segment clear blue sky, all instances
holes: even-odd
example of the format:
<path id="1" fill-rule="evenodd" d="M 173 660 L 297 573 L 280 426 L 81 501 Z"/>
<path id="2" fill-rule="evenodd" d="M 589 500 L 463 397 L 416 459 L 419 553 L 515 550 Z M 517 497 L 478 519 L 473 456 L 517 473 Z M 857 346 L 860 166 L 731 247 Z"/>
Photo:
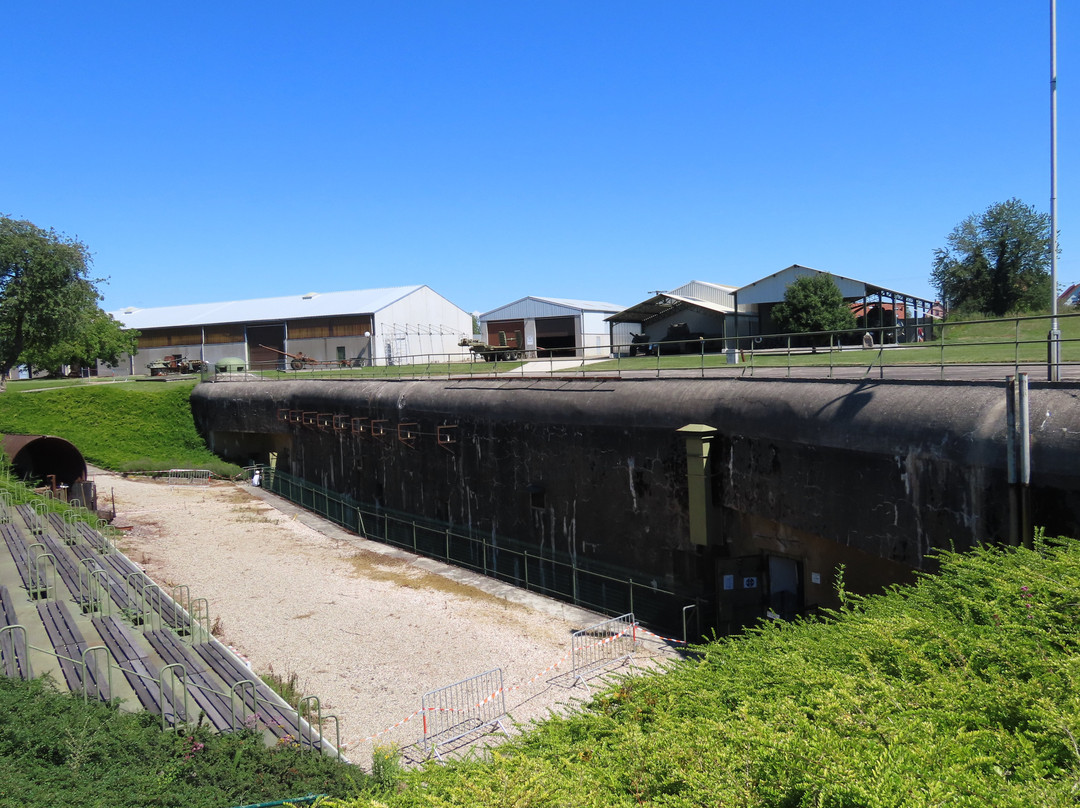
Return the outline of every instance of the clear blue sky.
<path id="1" fill-rule="evenodd" d="M 931 253 L 962 218 L 1013 196 L 1049 211 L 1049 3 L 1029 0 L 914 0 L 908 3 L 579 0 L 444 2 L 95 2 L 5 3 L 0 68 L 7 90 L 0 112 L 0 212 L 81 238 L 92 250 L 107 310 L 425 283 L 465 309 L 486 311 L 529 294 L 629 304 L 694 279 L 741 285 L 797 263 L 929 297 Z M 1080 281 L 1080 170 L 1078 164 L 1080 13 L 1074 3 L 1059 3 L 1059 281 Z"/>

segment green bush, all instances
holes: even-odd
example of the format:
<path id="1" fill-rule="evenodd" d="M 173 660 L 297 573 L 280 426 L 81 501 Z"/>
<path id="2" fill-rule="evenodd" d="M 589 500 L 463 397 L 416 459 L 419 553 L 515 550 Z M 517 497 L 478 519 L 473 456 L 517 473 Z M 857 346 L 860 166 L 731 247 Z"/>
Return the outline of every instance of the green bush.
<path id="1" fill-rule="evenodd" d="M 1062 539 L 1031 550 L 986 548 L 969 555 L 941 554 L 942 573 L 878 597 L 851 600 L 842 611 L 792 623 L 772 622 L 741 636 L 713 642 L 663 674 L 628 680 L 595 699 L 583 715 L 554 717 L 492 753 L 490 762 L 471 760 L 409 773 L 400 793 L 378 797 L 382 804 L 394 806 L 507 805 L 534 806 L 845 806 L 1075 806 L 1080 783 L 1080 543 Z M 367 797 L 347 805 L 374 805 Z"/>
<path id="2" fill-rule="evenodd" d="M 46 678 L 28 682 L 0 677 L 0 805 L 27 808 L 51 806 L 108 806 L 112 808 L 162 806 L 218 808 L 316 794 L 329 794 L 341 798 L 355 796 L 375 786 L 356 768 L 324 755 L 300 751 L 285 744 L 267 749 L 260 734 L 248 730 L 220 736 L 201 726 L 162 733 L 159 717 L 146 713 L 126 713 L 98 702 L 84 703 L 81 696 L 57 693 Z"/>

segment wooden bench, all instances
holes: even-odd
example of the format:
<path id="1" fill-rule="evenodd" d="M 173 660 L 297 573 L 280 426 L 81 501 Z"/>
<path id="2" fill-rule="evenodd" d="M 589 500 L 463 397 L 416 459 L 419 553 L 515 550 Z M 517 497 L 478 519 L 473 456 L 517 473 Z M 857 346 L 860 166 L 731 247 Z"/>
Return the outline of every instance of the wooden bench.
<path id="1" fill-rule="evenodd" d="M 160 673 L 148 658 L 147 648 L 133 636 L 127 626 L 113 616 L 92 618 L 92 622 L 135 694 L 143 708 L 161 716 L 163 700 L 166 720 L 172 725 L 184 720 L 182 708 L 175 704 L 171 692 L 166 688 L 163 699 L 160 684 Z"/>
<path id="2" fill-rule="evenodd" d="M 53 535 L 45 534 L 39 538 L 54 559 L 56 569 L 59 576 L 66 586 L 72 598 L 80 607 L 85 609 L 89 600 L 87 592 L 90 583 L 87 579 L 91 573 L 88 569 L 80 567 L 69 547 Z"/>
<path id="3" fill-rule="evenodd" d="M 18 504 L 16 508 L 17 513 L 21 516 L 27 528 L 33 535 L 37 535 L 43 532 L 47 525 L 46 520 L 41 519 L 31 504 Z"/>
<path id="4" fill-rule="evenodd" d="M 87 649 L 87 644 L 65 603 L 56 601 L 44 601 L 37 604 L 38 613 L 58 659 L 69 690 L 76 692 L 83 690 L 85 676 L 87 693 L 92 688 L 101 700 L 108 701 L 110 697 L 107 681 L 107 671 L 101 671 L 92 655 L 86 659 L 85 670 L 83 663 L 83 652 Z"/>
<path id="5" fill-rule="evenodd" d="M 29 678 L 29 671 L 25 633 L 3 632 L 0 636 L 0 662 L 4 675 L 24 679 Z M 13 600 L 7 587 L 0 585 L 0 628 L 17 625 L 18 622 Z"/>
<path id="6" fill-rule="evenodd" d="M 299 717 L 297 711 L 282 706 L 280 697 L 256 674 L 240 661 L 238 657 L 216 640 L 212 639 L 208 642 L 196 644 L 193 648 L 221 679 L 232 686 L 241 681 L 253 683 L 256 698 L 252 699 L 251 688 L 239 688 L 238 692 L 244 697 L 244 702 L 251 711 L 258 714 L 266 728 L 277 738 L 289 736 L 310 749 L 317 744 L 327 751 L 335 751 L 327 741 L 313 742 L 312 738 L 321 737 L 319 732 Z"/>
<path id="7" fill-rule="evenodd" d="M 184 665 L 188 692 L 214 728 L 222 732 L 233 731 L 232 703 L 228 692 L 203 664 L 180 640 L 170 629 L 150 630 L 144 635 L 164 662 L 169 665 L 178 663 Z"/>
<path id="8" fill-rule="evenodd" d="M 118 572 L 115 566 L 107 562 L 106 557 L 102 557 L 91 548 L 85 545 L 78 545 L 69 548 L 73 554 L 80 562 L 93 561 L 94 565 L 81 564 L 82 568 L 99 569 L 103 572 L 104 583 L 108 588 L 110 596 L 114 604 L 135 620 L 141 615 L 140 601 L 130 594 L 123 574 Z"/>

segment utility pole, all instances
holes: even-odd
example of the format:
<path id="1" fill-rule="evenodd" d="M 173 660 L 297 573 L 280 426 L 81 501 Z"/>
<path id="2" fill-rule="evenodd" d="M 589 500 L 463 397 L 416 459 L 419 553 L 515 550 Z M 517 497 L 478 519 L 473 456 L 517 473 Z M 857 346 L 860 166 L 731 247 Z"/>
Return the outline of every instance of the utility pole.
<path id="1" fill-rule="evenodd" d="M 1051 265 L 1051 324 L 1048 336 L 1048 381 L 1055 382 L 1060 380 L 1061 346 L 1061 335 L 1058 318 L 1057 261 L 1057 113 L 1056 0 L 1050 0 L 1051 46 L 1051 112 L 1050 135 L 1051 167 L 1050 189 Z"/>

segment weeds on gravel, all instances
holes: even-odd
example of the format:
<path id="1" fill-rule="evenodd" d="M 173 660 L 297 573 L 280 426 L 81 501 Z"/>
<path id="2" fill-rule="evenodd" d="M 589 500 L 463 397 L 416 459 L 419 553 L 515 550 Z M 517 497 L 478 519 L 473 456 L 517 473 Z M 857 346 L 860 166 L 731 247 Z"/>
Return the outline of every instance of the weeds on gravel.
<path id="1" fill-rule="evenodd" d="M 289 672 L 284 675 L 277 674 L 270 665 L 266 673 L 260 674 L 260 678 L 288 704 L 296 708 L 300 700 L 304 695 L 298 674 L 294 672 Z"/>

